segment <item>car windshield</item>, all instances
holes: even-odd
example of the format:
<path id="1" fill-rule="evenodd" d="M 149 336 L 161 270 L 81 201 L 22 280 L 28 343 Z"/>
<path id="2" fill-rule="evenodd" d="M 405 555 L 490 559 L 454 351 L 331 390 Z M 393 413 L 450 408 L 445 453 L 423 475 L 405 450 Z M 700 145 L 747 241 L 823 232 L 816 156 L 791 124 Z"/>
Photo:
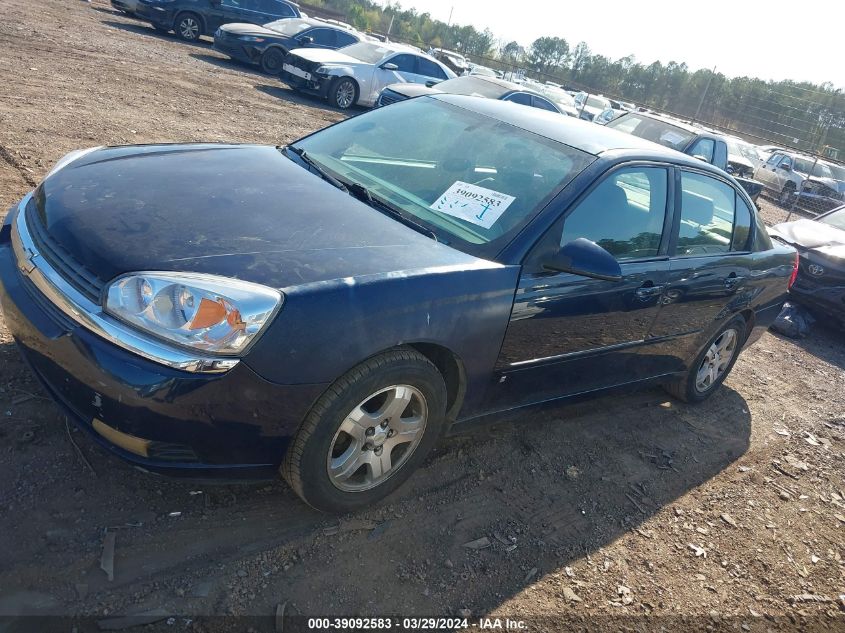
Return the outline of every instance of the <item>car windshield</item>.
<path id="1" fill-rule="evenodd" d="M 283 35 L 292 36 L 312 26 L 312 24 L 304 20 L 293 18 L 287 18 L 278 20 L 265 24 L 264 28 L 274 31 Z"/>
<path id="2" fill-rule="evenodd" d="M 682 151 L 695 134 L 692 132 L 663 121 L 640 115 L 629 113 L 618 118 L 608 123 L 607 127 L 631 134 L 663 145 L 674 149 Z"/>
<path id="3" fill-rule="evenodd" d="M 843 206 L 827 215 L 827 216 L 818 220 L 820 222 L 833 226 L 838 229 L 845 231 L 845 206 Z"/>
<path id="4" fill-rule="evenodd" d="M 486 97 L 496 99 L 509 90 L 497 83 L 491 82 L 476 76 L 464 76 L 443 81 L 436 85 L 437 89 L 450 94 L 455 94 Z"/>
<path id="5" fill-rule="evenodd" d="M 363 62 L 371 64 L 376 64 L 389 54 L 395 52 L 395 50 L 380 44 L 365 42 L 359 42 L 340 49 L 342 53 Z"/>
<path id="6" fill-rule="evenodd" d="M 814 161 L 815 160 L 796 157 L 793 164 L 793 169 L 797 172 L 817 177 L 828 178 L 833 178 L 833 175 L 828 166 L 823 163 Z"/>
<path id="7" fill-rule="evenodd" d="M 306 151 L 309 159 L 344 183 L 357 183 L 367 188 L 372 196 L 385 202 L 407 217 L 433 231 L 440 240 L 478 256 L 493 256 L 544 207 L 550 198 L 595 160 L 594 156 L 490 117 L 429 97 L 406 101 L 359 115 L 318 132 L 296 143 L 293 147 Z"/>

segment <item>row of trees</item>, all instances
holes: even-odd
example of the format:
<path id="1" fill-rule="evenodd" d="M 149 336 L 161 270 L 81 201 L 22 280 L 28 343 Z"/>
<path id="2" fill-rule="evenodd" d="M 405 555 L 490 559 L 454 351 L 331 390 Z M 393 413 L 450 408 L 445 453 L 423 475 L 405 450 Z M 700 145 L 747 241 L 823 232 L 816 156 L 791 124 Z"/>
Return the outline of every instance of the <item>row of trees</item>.
<path id="1" fill-rule="evenodd" d="M 564 38 L 548 36 L 538 38 L 526 48 L 515 41 L 499 41 L 489 30 L 479 31 L 475 27 L 443 23 L 413 9 L 402 9 L 397 2 L 389 0 L 384 7 L 370 0 L 310 0 L 310 4 L 342 14 L 359 29 L 390 35 L 391 39 L 412 43 L 422 48 L 441 47 L 457 50 L 477 62 L 505 71 L 521 69 L 542 81 L 550 80 L 690 118 L 697 116 L 699 120 L 755 138 L 815 151 L 826 145 L 838 148 L 840 158 L 845 158 L 845 92 L 829 83 L 819 85 L 807 82 L 780 81 L 776 82 L 747 77 L 730 78 L 706 69 L 691 71 L 686 64 L 674 62 L 642 64 L 632 55 L 615 60 L 593 52 L 584 41 L 571 46 Z"/>

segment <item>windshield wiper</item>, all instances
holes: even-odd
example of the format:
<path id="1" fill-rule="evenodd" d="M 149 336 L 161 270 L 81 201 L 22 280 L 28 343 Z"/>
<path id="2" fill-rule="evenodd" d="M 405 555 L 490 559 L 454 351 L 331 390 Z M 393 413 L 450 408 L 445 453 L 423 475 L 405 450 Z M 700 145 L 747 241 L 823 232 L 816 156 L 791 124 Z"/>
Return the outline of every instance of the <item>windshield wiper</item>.
<path id="1" fill-rule="evenodd" d="M 296 155 L 309 169 L 334 186 L 344 191 L 349 192 L 345 184 L 336 178 L 328 173 L 314 161 L 308 155 L 304 149 L 288 145 L 284 149 L 285 152 L 289 151 Z"/>
<path id="2" fill-rule="evenodd" d="M 418 223 L 404 215 L 394 206 L 383 200 L 374 197 L 368 188 L 359 183 L 353 182 L 342 183 L 348 192 L 354 197 L 421 233 L 430 237 L 435 241 L 439 241 L 437 235 L 430 229 Z"/>

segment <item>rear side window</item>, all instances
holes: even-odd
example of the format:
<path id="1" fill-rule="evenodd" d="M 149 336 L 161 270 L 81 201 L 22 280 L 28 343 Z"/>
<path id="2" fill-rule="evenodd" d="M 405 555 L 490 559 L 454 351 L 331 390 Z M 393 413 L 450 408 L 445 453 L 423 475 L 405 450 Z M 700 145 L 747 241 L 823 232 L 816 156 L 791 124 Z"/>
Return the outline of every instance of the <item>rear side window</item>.
<path id="1" fill-rule="evenodd" d="M 545 99 L 534 95 L 533 100 L 533 105 L 538 108 L 555 112 L 558 112 L 558 110 L 555 106 Z"/>
<path id="2" fill-rule="evenodd" d="M 751 226 L 752 211 L 742 197 L 736 192 L 735 209 L 736 207 L 733 234 L 731 244 L 731 251 L 742 251 L 749 250 L 749 241 Z"/>
<path id="3" fill-rule="evenodd" d="M 578 238 L 585 238 L 596 243 L 620 260 L 643 258 L 657 256 L 660 245 L 666 212 L 667 192 L 667 173 L 665 169 L 654 167 L 631 167 L 614 172 L 589 193 L 565 219 L 560 240 L 561 246 Z"/>
<path id="4" fill-rule="evenodd" d="M 694 256 L 728 252 L 732 250 L 746 250 L 748 242 L 751 220 L 751 211 L 743 200 L 731 186 L 722 181 L 703 174 L 684 171 L 681 177 L 681 212 L 679 232 L 677 244 L 677 256 Z"/>
<path id="5" fill-rule="evenodd" d="M 341 48 L 350 45 L 357 42 L 358 40 L 354 35 L 340 31 L 336 31 L 336 47 Z"/>
<path id="6" fill-rule="evenodd" d="M 524 93 L 514 93 L 510 95 L 504 100 L 523 105 L 531 106 L 531 95 Z"/>
<path id="7" fill-rule="evenodd" d="M 424 58 L 418 58 L 419 68 L 418 74 L 437 79 L 447 79 L 447 76 L 440 66 L 432 61 Z"/>

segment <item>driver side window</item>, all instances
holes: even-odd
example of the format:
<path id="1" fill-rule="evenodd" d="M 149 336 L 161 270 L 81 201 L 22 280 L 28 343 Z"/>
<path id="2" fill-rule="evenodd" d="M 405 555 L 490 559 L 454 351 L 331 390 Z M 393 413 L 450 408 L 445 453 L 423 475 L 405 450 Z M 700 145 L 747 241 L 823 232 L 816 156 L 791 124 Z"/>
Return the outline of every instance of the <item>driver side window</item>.
<path id="1" fill-rule="evenodd" d="M 636 259 L 656 256 L 661 242 L 666 214 L 668 173 L 666 169 L 657 167 L 631 167 L 615 171 L 590 192 L 564 220 L 559 241 L 560 247 L 579 238 L 585 238 L 596 243 L 620 260 Z"/>
<path id="2" fill-rule="evenodd" d="M 389 59 L 386 63 L 392 63 L 396 65 L 398 72 L 415 73 L 416 65 L 416 57 L 409 54 L 400 54 Z"/>

